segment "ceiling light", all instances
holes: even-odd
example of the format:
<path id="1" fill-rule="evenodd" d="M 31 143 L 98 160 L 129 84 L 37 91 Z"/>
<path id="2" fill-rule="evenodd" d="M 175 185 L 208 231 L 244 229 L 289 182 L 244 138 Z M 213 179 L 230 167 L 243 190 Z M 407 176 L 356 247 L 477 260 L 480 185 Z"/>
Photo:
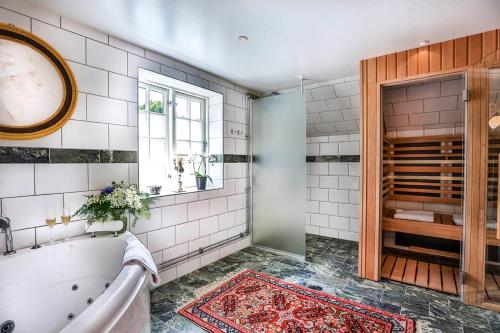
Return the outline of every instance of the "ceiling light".
<path id="1" fill-rule="evenodd" d="M 431 42 L 428 40 L 424 40 L 420 42 L 417 44 L 420 46 L 425 46 L 429 44 Z"/>
<path id="2" fill-rule="evenodd" d="M 238 41 L 241 43 L 245 43 L 248 39 L 248 37 L 244 35 L 240 35 L 238 38 Z"/>

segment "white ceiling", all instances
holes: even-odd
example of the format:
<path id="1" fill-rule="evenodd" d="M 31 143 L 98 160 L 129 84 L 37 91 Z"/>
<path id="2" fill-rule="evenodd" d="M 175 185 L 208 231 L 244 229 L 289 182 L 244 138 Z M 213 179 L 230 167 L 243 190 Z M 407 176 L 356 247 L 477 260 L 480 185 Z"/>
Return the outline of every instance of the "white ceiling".
<path id="1" fill-rule="evenodd" d="M 139 45 L 168 55 L 247 87 L 263 92 L 284 89 L 298 85 L 299 75 L 319 81 L 357 74 L 360 59 L 415 47 L 418 42 L 425 39 L 435 42 L 493 29 L 500 27 L 500 0 L 494 0 L 149 0 L 31 0 L 60 14 Z M 250 38 L 246 44 L 238 43 L 237 38 L 242 33 Z"/>

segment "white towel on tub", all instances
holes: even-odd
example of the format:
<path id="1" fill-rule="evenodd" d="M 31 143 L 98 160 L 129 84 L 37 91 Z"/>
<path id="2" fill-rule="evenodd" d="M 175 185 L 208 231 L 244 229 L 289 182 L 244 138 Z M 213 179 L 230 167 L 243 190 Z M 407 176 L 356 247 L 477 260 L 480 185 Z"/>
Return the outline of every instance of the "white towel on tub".
<path id="1" fill-rule="evenodd" d="M 453 214 L 452 217 L 453 222 L 457 225 L 463 225 L 464 219 L 463 221 L 463 216 L 460 214 Z M 496 221 L 494 220 L 488 220 L 487 225 L 487 229 L 496 229 Z"/>
<path id="2" fill-rule="evenodd" d="M 411 220 L 425 222 L 434 222 L 434 213 L 432 212 L 417 210 L 409 210 L 397 209 L 394 215 L 394 218 L 397 219 Z"/>
<path id="3" fill-rule="evenodd" d="M 133 234 L 127 232 L 123 235 L 123 239 L 127 242 L 127 245 L 122 262 L 122 266 L 133 263 L 139 264 L 147 270 L 149 274 L 149 280 L 152 286 L 156 286 L 160 285 L 161 281 L 160 277 L 158 273 L 157 267 L 152 257 L 150 252 L 146 248 Z"/>

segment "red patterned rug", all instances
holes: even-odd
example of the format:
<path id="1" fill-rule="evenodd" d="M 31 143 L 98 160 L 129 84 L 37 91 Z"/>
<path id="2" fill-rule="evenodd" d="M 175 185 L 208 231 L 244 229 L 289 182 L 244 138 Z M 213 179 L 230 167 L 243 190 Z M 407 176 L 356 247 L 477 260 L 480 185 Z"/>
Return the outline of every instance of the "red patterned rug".
<path id="1" fill-rule="evenodd" d="M 335 332 L 350 333 L 411 333 L 415 332 L 414 321 L 406 317 L 386 312 L 376 308 L 364 305 L 294 284 L 288 283 L 280 279 L 250 270 L 246 270 L 181 309 L 179 313 L 210 332 L 238 333 L 236 332 L 253 333 L 281 332 L 288 333 L 331 333 Z"/>

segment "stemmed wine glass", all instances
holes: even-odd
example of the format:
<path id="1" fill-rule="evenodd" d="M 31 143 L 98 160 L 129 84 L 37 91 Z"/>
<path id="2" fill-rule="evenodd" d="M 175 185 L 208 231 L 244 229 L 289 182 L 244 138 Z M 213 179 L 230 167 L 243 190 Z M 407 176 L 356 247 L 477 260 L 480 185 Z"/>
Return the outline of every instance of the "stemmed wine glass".
<path id="1" fill-rule="evenodd" d="M 53 233 L 53 229 L 56 223 L 56 220 L 55 213 L 51 211 L 48 211 L 45 220 L 46 223 L 49 228 L 49 237 L 50 239 L 49 244 L 54 244 L 55 242 Z"/>
<path id="2" fill-rule="evenodd" d="M 63 212 L 61 215 L 61 222 L 64 226 L 64 241 L 68 241 L 69 239 L 68 232 L 69 224 L 71 220 L 71 216 L 70 209 L 69 207 L 65 207 L 63 210 Z"/>

